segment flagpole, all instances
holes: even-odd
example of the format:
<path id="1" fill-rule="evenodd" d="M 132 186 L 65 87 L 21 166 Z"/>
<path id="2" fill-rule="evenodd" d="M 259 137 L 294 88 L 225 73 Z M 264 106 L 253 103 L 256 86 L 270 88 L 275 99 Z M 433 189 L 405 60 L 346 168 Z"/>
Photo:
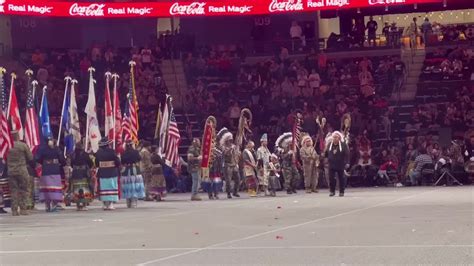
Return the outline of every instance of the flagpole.
<path id="1" fill-rule="evenodd" d="M 88 151 L 89 137 L 89 122 L 90 124 L 89 118 L 89 114 L 87 114 L 86 130 L 85 147 L 85 151 Z M 89 87 L 89 92 L 88 97 L 90 97 L 90 90 L 91 84 L 92 82 L 92 87 L 94 82 L 93 77 L 93 72 L 96 70 L 92 67 L 88 67 L 90 68 L 88 70 L 90 74 Z M 89 99 L 88 100 L 89 102 Z"/>
<path id="2" fill-rule="evenodd" d="M 14 85 L 13 86 L 14 82 L 15 78 L 16 80 L 16 74 L 12 72 L 11 75 L 11 82 L 10 87 L 9 98 L 7 110 L 7 120 L 10 115 L 10 111 L 11 103 L 12 93 Z"/>
<path id="3" fill-rule="evenodd" d="M 47 88 L 46 84 L 43 88 L 43 91 L 41 99 L 40 110 L 40 117 L 42 112 L 43 106 L 44 96 L 47 89 Z"/>
<path id="4" fill-rule="evenodd" d="M 37 84 L 38 86 L 38 82 L 35 80 L 34 80 L 31 82 L 32 86 L 33 94 L 32 92 L 33 99 L 35 99 L 36 89 Z"/>
<path id="5" fill-rule="evenodd" d="M 155 132 L 154 136 L 156 140 L 157 136 L 159 139 L 159 130 L 161 126 L 160 124 L 161 108 L 161 102 L 160 102 L 158 107 L 156 123 Z"/>
<path id="6" fill-rule="evenodd" d="M 60 143 L 61 133 L 62 129 L 63 119 L 65 104 L 65 100 L 67 96 L 67 91 L 69 83 L 69 82 L 71 79 L 71 77 L 70 76 L 66 76 L 64 79 L 66 82 L 64 94 L 62 107 L 61 112 L 61 116 L 59 128 L 57 143 L 57 145 L 58 147 Z"/>
<path id="7" fill-rule="evenodd" d="M 112 118 L 113 126 L 113 148 L 115 151 L 116 147 L 116 106 L 118 103 L 116 102 L 117 84 L 117 80 L 119 77 L 120 76 L 116 73 L 115 72 L 112 76 L 113 80 L 114 79 L 113 98 L 113 120 Z"/>

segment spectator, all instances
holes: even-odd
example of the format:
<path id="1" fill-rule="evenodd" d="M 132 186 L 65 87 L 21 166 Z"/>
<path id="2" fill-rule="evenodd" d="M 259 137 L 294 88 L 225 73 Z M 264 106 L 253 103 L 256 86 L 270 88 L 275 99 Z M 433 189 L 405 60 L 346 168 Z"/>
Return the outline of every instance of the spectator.
<path id="1" fill-rule="evenodd" d="M 372 16 L 370 16 L 366 26 L 366 28 L 368 32 L 368 39 L 369 45 L 377 46 L 376 45 L 376 33 L 378 26 L 376 21 L 374 21 Z"/>
<path id="2" fill-rule="evenodd" d="M 417 185 L 420 180 L 421 176 L 421 172 L 424 166 L 428 164 L 433 164 L 433 161 L 431 156 L 427 154 L 427 152 L 426 148 L 420 148 L 419 153 L 420 151 L 420 155 L 417 156 L 414 163 L 414 168 L 410 174 L 409 173 L 412 187 L 413 186 Z"/>
<path id="3" fill-rule="evenodd" d="M 228 111 L 231 125 L 232 128 L 235 129 L 237 128 L 240 116 L 241 108 L 240 109 L 239 104 L 236 100 L 229 109 Z"/>
<path id="4" fill-rule="evenodd" d="M 423 34 L 423 42 L 425 46 L 427 46 L 429 38 L 429 37 L 432 33 L 432 27 L 431 23 L 430 23 L 428 18 L 426 17 L 424 20 L 423 24 L 421 26 L 421 30 Z"/>
<path id="5" fill-rule="evenodd" d="M 290 36 L 292 40 L 292 51 L 293 51 L 297 50 L 297 46 L 298 48 L 302 40 L 302 36 L 303 32 L 301 27 L 298 23 L 297 21 L 293 21 L 292 24 L 292 26 L 290 28 Z"/>

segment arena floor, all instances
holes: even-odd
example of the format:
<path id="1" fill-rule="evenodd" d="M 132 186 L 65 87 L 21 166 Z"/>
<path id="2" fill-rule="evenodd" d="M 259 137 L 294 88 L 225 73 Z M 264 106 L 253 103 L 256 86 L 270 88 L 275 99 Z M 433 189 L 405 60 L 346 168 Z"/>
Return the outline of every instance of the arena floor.
<path id="1" fill-rule="evenodd" d="M 1 216 L 0 247 L 0 265 L 244 265 L 326 265 L 415 264 L 474 265 L 474 230 L 473 226 L 474 210 L 474 186 L 459 187 L 381 188 L 348 189 L 344 198 L 329 198 L 328 193 L 287 195 L 281 194 L 275 198 L 267 198 L 190 202 L 187 195 L 179 194 L 169 195 L 166 202 L 139 202 L 138 209 L 126 209 L 124 203 L 118 204 L 115 212 L 103 212 L 97 203 L 87 212 L 78 212 L 72 209 L 52 214 L 39 212 L 27 217 Z"/>

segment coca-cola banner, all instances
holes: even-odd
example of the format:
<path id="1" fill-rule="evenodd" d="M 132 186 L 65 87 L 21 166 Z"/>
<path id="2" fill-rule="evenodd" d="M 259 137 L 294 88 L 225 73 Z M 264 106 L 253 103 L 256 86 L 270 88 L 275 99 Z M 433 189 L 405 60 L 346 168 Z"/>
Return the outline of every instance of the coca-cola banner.
<path id="1" fill-rule="evenodd" d="M 256 1 L 240 0 L 220 0 L 185 2 L 176 1 L 162 2 L 145 2 L 109 3 L 74 2 L 24 0 L 0 0 L 0 14 L 30 16 L 76 17 L 80 18 L 103 17 L 159 17 L 182 16 L 216 16 L 239 15 L 258 15 L 267 14 L 300 12 L 322 10 L 348 8 L 354 8 L 376 6 L 384 6 L 440 2 L 443 0 L 260 0 Z"/>

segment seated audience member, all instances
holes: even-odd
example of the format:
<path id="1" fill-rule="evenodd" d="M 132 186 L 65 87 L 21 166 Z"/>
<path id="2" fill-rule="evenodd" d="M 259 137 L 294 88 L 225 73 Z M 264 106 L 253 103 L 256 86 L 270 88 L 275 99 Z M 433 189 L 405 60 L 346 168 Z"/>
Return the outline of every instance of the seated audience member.
<path id="1" fill-rule="evenodd" d="M 416 156 L 414 168 L 410 174 L 410 178 L 411 182 L 412 185 L 416 185 L 420 179 L 421 177 L 421 172 L 423 168 L 426 164 L 433 164 L 433 161 L 431 156 L 427 154 L 426 148 L 420 148 L 420 151 L 419 149 L 420 155 Z"/>

